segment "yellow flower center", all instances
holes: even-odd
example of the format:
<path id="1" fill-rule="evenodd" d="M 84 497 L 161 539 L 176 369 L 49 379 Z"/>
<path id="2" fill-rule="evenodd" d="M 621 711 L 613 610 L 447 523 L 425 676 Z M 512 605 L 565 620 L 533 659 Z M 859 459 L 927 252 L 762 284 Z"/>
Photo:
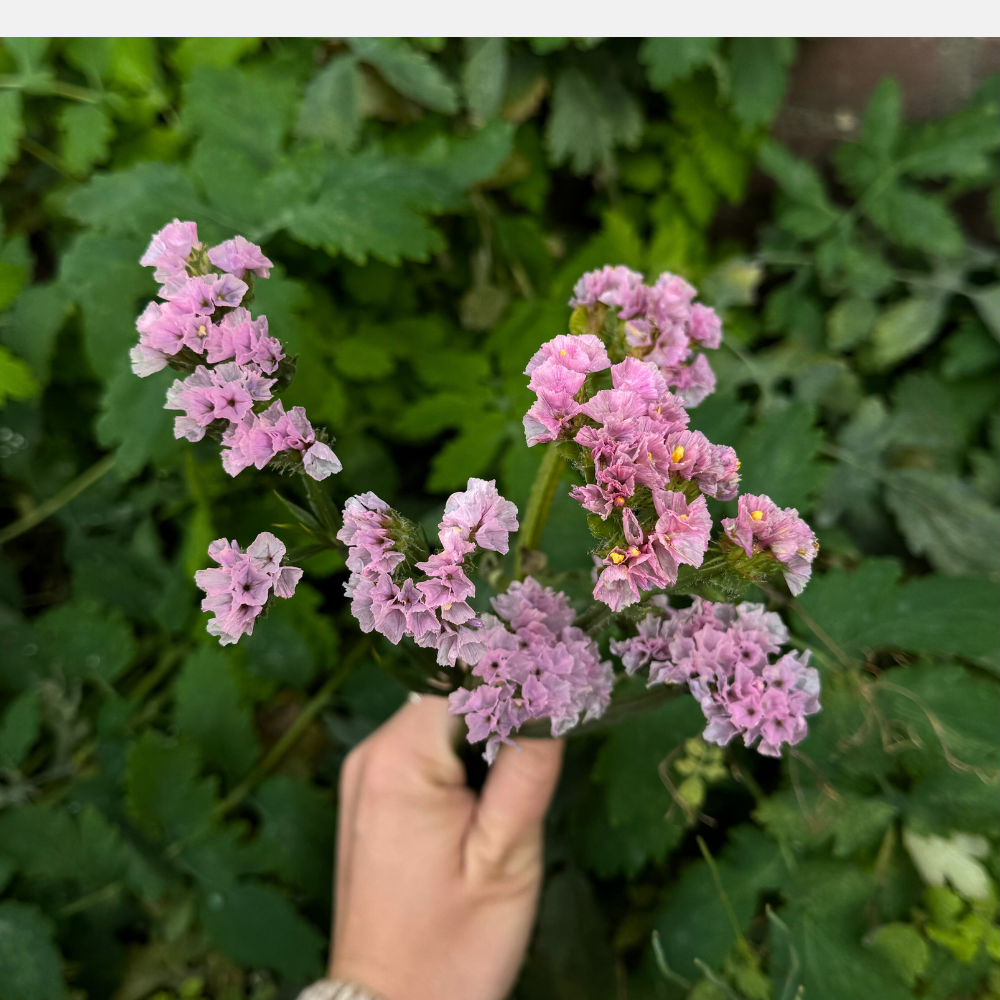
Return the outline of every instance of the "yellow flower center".
<path id="1" fill-rule="evenodd" d="M 763 519 L 763 512 L 760 510 L 755 510 L 750 513 L 751 519 L 755 521 L 759 521 Z"/>
<path id="2" fill-rule="evenodd" d="M 611 562 L 616 565 L 620 564 L 624 560 L 625 556 L 621 553 L 616 551 L 612 551 L 609 555 Z"/>
<path id="3" fill-rule="evenodd" d="M 205 324 L 200 324 L 197 330 L 198 335 L 203 338 L 207 335 L 207 329 Z"/>
<path id="4" fill-rule="evenodd" d="M 640 550 L 636 546 L 632 546 L 629 550 L 629 554 L 634 557 L 640 555 Z"/>
<path id="5" fill-rule="evenodd" d="M 797 553 L 802 556 L 806 556 L 808 554 L 807 553 L 806 549 L 802 548 L 798 548 Z"/>
<path id="6" fill-rule="evenodd" d="M 671 460 L 673 463 L 677 463 L 681 461 L 685 454 L 684 446 L 678 445 L 673 450 L 671 454 Z"/>
<path id="7" fill-rule="evenodd" d="M 737 467 L 736 465 L 737 472 L 741 467 L 741 460 L 737 460 Z"/>
<path id="8" fill-rule="evenodd" d="M 651 462 L 652 462 L 653 458 L 651 451 L 647 451 L 647 460 Z"/>
<path id="9" fill-rule="evenodd" d="M 452 603 L 447 603 L 442 606 L 443 610 L 446 611 L 450 610 L 452 606 Z"/>
<path id="10" fill-rule="evenodd" d="M 624 498 L 619 496 L 614 499 L 614 505 L 620 507 L 624 506 L 625 502 Z"/>
<path id="11" fill-rule="evenodd" d="M 658 406 L 656 412 L 658 416 L 661 415 L 662 411 L 662 406 Z"/>
<path id="12" fill-rule="evenodd" d="M 689 518 L 687 514 L 683 514 L 679 516 L 681 520 L 685 521 Z"/>
<path id="13" fill-rule="evenodd" d="M 564 348 L 559 350 L 559 355 L 562 356 L 566 356 L 567 352 Z"/>

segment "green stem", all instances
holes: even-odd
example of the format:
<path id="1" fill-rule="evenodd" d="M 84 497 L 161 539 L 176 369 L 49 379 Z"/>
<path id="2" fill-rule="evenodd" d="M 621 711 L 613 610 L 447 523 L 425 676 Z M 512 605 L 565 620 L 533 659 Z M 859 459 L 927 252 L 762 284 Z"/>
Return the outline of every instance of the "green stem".
<path id="1" fill-rule="evenodd" d="M 740 948 L 748 955 L 752 953 L 746 940 L 727 893 L 725 892 L 716 863 L 702 837 L 698 836 L 696 840 L 700 850 L 709 868 L 717 894 L 724 908 Z"/>
<path id="2" fill-rule="evenodd" d="M 532 486 L 525 515 L 521 524 L 515 554 L 514 577 L 520 579 L 522 575 L 521 568 L 523 553 L 537 549 L 540 544 L 541 538 L 559 482 L 565 467 L 565 461 L 558 452 L 558 443 L 551 443 L 545 452 Z"/>
<path id="3" fill-rule="evenodd" d="M 39 505 L 33 510 L 0 531 L 0 546 L 30 530 L 77 497 L 106 474 L 114 467 L 116 460 L 113 454 L 104 457 L 48 500 Z"/>

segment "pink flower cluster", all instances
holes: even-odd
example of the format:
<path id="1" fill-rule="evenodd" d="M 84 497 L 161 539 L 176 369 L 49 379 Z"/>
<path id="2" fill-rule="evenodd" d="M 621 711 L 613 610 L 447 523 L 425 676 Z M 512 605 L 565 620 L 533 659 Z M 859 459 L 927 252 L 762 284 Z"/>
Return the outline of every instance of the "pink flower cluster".
<path id="1" fill-rule="evenodd" d="M 723 746 L 739 734 L 748 748 L 756 742 L 759 753 L 780 757 L 782 744 L 796 745 L 807 735 L 806 717 L 820 711 L 818 671 L 808 666 L 809 652 L 789 653 L 772 660 L 789 636 L 779 616 L 754 603 L 716 604 L 696 598 L 690 607 L 679 610 L 670 608 L 663 598 L 654 598 L 662 610 L 650 614 L 639 623 L 637 636 L 620 641 L 612 640 L 611 651 L 620 657 L 629 675 L 649 665 L 649 686 L 659 683 L 686 683 L 708 719 L 703 738 Z"/>
<path id="2" fill-rule="evenodd" d="M 487 649 L 476 632 L 480 623 L 468 601 L 476 591 L 465 570 L 465 560 L 478 548 L 507 553 L 509 532 L 517 530 L 516 506 L 499 495 L 494 482 L 471 478 L 466 490 L 450 495 L 439 528 L 441 551 L 414 565 L 423 572 L 423 579 L 395 579 L 406 554 L 398 547 L 401 522 L 387 504 L 371 492 L 349 498 L 343 512 L 344 523 L 337 537 L 349 547 L 347 565 L 352 574 L 344 587 L 354 615 L 364 632 L 378 631 L 395 644 L 406 634 L 420 646 L 436 648 L 438 664 L 454 665 L 458 658 L 474 665 Z"/>
<path id="3" fill-rule="evenodd" d="M 697 290 L 681 277 L 666 272 L 661 274 L 653 286 L 644 284 L 642 275 L 623 266 L 607 266 L 583 275 L 575 287 L 569 304 L 574 307 L 592 307 L 599 304 L 617 309 L 618 320 L 624 321 L 624 334 L 627 352 L 656 364 L 669 385 L 687 406 L 696 406 L 715 390 L 715 376 L 705 356 L 699 349 L 717 349 L 721 341 L 721 322 L 713 309 L 694 302 Z"/>
<path id="4" fill-rule="evenodd" d="M 744 494 L 739 498 L 737 518 L 722 519 L 722 526 L 726 536 L 750 557 L 766 551 L 784 566 L 783 575 L 791 593 L 796 596 L 801 593 L 811 577 L 812 563 L 820 547 L 815 534 L 794 508 L 779 508 L 769 497 Z"/>
<path id="5" fill-rule="evenodd" d="M 326 442 L 319 441 L 301 406 L 286 414 L 280 401 L 258 414 L 254 404 L 270 401 L 276 379 L 264 377 L 276 372 L 284 356 L 280 342 L 269 334 L 266 315 L 254 319 L 241 304 L 248 290 L 247 275 L 268 278 L 272 264 L 259 248 L 240 236 L 205 251 L 198 239 L 196 224 L 175 220 L 155 235 L 139 263 L 154 267 L 163 303 L 150 302 L 137 321 L 140 339 L 131 352 L 133 372 L 142 378 L 162 369 L 184 350 L 205 359 L 186 380 L 176 380 L 167 393 L 166 408 L 184 411 L 175 421 L 174 436 L 198 442 L 215 420 L 229 421 L 223 436 L 223 466 L 233 476 L 253 464 L 259 469 L 280 452 L 299 452 L 304 473 L 319 481 L 341 470 L 341 464 Z M 210 264 L 224 273 L 199 273 Z"/>
<path id="6" fill-rule="evenodd" d="M 271 594 L 284 598 L 291 598 L 303 573 L 301 568 L 281 564 L 287 550 L 282 542 L 269 532 L 262 532 L 244 553 L 235 541 L 217 539 L 209 545 L 208 554 L 220 567 L 199 570 L 195 575 L 196 585 L 207 594 L 201 603 L 202 610 L 212 612 L 214 616 L 207 626 L 208 633 L 218 637 L 221 645 L 234 644 L 242 634 L 252 634 L 255 621 L 268 604 Z"/>
<path id="7" fill-rule="evenodd" d="M 471 672 L 483 682 L 472 689 L 459 689 L 449 696 L 449 711 L 465 716 L 471 743 L 486 740 L 484 758 L 492 764 L 502 743 L 512 743 L 511 735 L 530 719 L 550 719 L 552 736 L 560 736 L 581 721 L 601 716 L 609 705 L 615 675 L 609 661 L 601 661 L 596 643 L 572 623 L 575 617 L 567 597 L 528 577 L 522 582 L 513 582 L 507 592 L 491 600 L 499 619 L 487 614 L 478 635 L 485 648 Z"/>

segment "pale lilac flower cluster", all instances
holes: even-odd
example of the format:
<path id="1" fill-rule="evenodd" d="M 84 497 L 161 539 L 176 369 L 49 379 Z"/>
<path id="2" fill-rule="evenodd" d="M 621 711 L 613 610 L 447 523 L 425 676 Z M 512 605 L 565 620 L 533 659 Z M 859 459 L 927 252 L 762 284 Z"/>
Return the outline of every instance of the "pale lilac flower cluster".
<path id="1" fill-rule="evenodd" d="M 459 658 L 474 665 L 487 649 L 477 634 L 480 623 L 468 601 L 476 591 L 465 570 L 465 560 L 478 548 L 507 553 L 509 532 L 517 530 L 516 506 L 499 495 L 494 482 L 470 478 L 466 490 L 449 496 L 438 532 L 442 550 L 415 564 L 424 578 L 395 578 L 406 557 L 400 546 L 401 519 L 373 492 L 349 498 L 345 506 L 343 526 L 336 537 L 348 546 L 347 565 L 352 574 L 344 587 L 354 615 L 364 632 L 378 631 L 395 644 L 406 634 L 420 646 L 435 648 L 439 665 L 454 665 Z"/>
<path id="2" fill-rule="evenodd" d="M 449 711 L 465 716 L 471 743 L 486 740 L 484 758 L 492 764 L 502 743 L 512 743 L 511 734 L 531 719 L 550 719 L 552 736 L 561 736 L 580 721 L 600 717 L 609 706 L 615 674 L 609 661 L 601 661 L 596 643 L 572 623 L 575 618 L 567 597 L 529 578 L 511 584 L 507 592 L 491 599 L 498 618 L 486 614 L 478 636 L 485 648 L 471 672 L 483 682 L 472 689 L 459 689 L 449 696 Z"/>
<path id="3" fill-rule="evenodd" d="M 569 305 L 575 307 L 591 307 L 600 304 L 617 309 L 618 320 L 624 321 L 624 333 L 627 352 L 658 365 L 667 383 L 687 406 L 696 406 L 715 390 L 715 376 L 701 349 L 717 349 L 721 342 L 721 322 L 713 309 L 693 301 L 698 291 L 679 276 L 664 271 L 652 287 L 643 283 L 643 275 L 623 266 L 607 266 L 582 276 L 576 285 Z"/>
<path id="4" fill-rule="evenodd" d="M 610 643 L 613 654 L 620 656 L 629 675 L 648 665 L 650 686 L 659 683 L 687 684 L 709 722 L 703 734 L 705 739 L 723 746 L 739 734 L 748 748 L 757 742 L 757 750 L 764 755 L 780 757 L 782 744 L 795 745 L 807 734 L 806 717 L 820 711 L 818 671 L 808 666 L 809 652 L 791 652 L 772 660 L 789 637 L 781 618 L 758 604 L 715 604 L 696 597 L 690 607 L 679 610 L 670 608 L 662 598 L 653 598 L 661 609 L 646 616 L 638 625 L 638 636 Z"/>
<path id="5" fill-rule="evenodd" d="M 165 408 L 184 411 L 175 421 L 174 436 L 198 442 L 216 420 L 229 422 L 223 433 L 223 466 L 233 477 L 252 464 L 259 469 L 280 452 L 298 452 L 304 473 L 319 481 L 341 470 L 341 464 L 328 445 L 318 439 L 301 406 L 286 414 L 280 401 L 258 414 L 254 404 L 270 401 L 276 379 L 264 377 L 275 373 L 284 357 L 280 342 L 269 334 L 266 315 L 254 319 L 241 304 L 250 287 L 245 279 L 268 278 L 272 264 L 256 245 L 239 236 L 206 250 L 198 240 L 196 224 L 175 220 L 155 235 L 139 263 L 154 267 L 163 303 L 150 302 L 137 320 L 140 342 L 131 350 L 132 371 L 143 378 L 179 360 L 182 352 L 193 374 L 169 388 Z M 224 273 L 203 273 L 211 264 Z"/>
<path id="6" fill-rule="evenodd" d="M 737 517 L 722 519 L 722 526 L 727 538 L 742 549 L 751 558 L 763 552 L 768 553 L 783 566 L 783 575 L 791 593 L 796 596 L 801 593 L 811 577 L 812 563 L 820 547 L 815 534 L 794 508 L 779 508 L 768 496 L 743 494 L 739 499 Z"/>
<path id="7" fill-rule="evenodd" d="M 234 644 L 242 634 L 252 634 L 255 621 L 267 605 L 272 593 L 277 597 L 288 598 L 292 596 L 303 573 L 301 568 L 281 564 L 287 550 L 282 542 L 268 531 L 260 534 L 244 553 L 235 541 L 217 539 L 209 545 L 208 554 L 220 567 L 199 570 L 195 575 L 196 585 L 207 594 L 201 603 L 202 610 L 212 612 L 214 616 L 207 626 L 208 633 L 218 637 L 221 645 Z"/>

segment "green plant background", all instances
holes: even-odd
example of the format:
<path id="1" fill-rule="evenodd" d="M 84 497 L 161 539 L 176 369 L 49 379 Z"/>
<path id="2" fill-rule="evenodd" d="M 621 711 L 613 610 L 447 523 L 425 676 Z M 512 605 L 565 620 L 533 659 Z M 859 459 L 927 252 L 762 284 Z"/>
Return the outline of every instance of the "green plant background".
<path id="1" fill-rule="evenodd" d="M 300 365 L 288 398 L 332 430 L 345 471 L 331 482 L 335 500 L 371 488 L 413 518 L 435 524 L 443 497 L 472 475 L 492 477 L 522 509 L 540 456 L 524 447 L 525 362 L 541 342 L 566 329 L 568 291 L 582 271 L 608 262 L 683 273 L 724 315 L 728 340 L 713 359 L 720 390 L 694 413 L 695 426 L 741 453 L 745 489 L 797 507 L 817 527 L 823 547 L 812 586 L 786 611 L 798 645 L 811 648 L 824 678 L 824 707 L 805 742 L 779 763 L 730 747 L 722 760 L 705 753 L 698 707 L 687 698 L 569 743 L 566 768 L 549 823 L 546 888 L 517 998 L 709 1000 L 841 1000 L 997 997 L 998 446 L 998 92 L 995 78 L 957 115 L 915 126 L 902 123 L 898 87 L 888 79 L 875 90 L 857 137 L 820 165 L 800 160 L 768 136 L 797 50 L 794 39 L 268 40 L 4 39 L 0 53 L 0 703 L 0 995 L 6 1000 L 288 997 L 322 970 L 329 917 L 336 778 L 342 757 L 401 703 L 390 654 L 363 650 L 341 595 L 342 566 L 331 552 L 310 558 L 304 585 L 238 647 L 221 650 L 206 637 L 191 576 L 216 535 L 248 539 L 273 524 L 290 545 L 305 541 L 272 490 L 304 503 L 297 483 L 272 475 L 224 476 L 215 445 L 175 443 L 162 399 L 170 372 L 139 381 L 127 369 L 135 316 L 156 287 L 137 261 L 151 233 L 174 216 L 195 219 L 208 242 L 244 233 L 278 263 L 255 302 Z M 578 507 L 559 494 L 542 545 L 570 593 L 586 592 L 589 540 Z"/>

